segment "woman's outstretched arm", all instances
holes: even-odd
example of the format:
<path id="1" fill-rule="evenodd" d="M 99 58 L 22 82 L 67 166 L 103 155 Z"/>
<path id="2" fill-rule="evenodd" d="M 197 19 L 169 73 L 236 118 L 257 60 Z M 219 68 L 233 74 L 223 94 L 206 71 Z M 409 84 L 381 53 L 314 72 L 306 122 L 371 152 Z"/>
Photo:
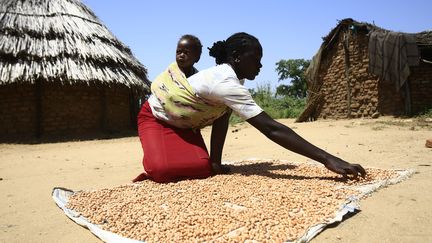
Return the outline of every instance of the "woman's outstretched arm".
<path id="1" fill-rule="evenodd" d="M 308 142 L 288 127 L 276 121 L 264 112 L 263 112 L 258 115 L 247 120 L 247 121 L 270 139 L 276 143 L 289 150 L 302 155 L 319 162 L 325 165 L 326 168 L 345 177 L 348 175 L 352 175 L 356 178 L 359 174 L 364 177 L 366 173 L 363 167 L 358 164 L 351 164 L 337 157 L 330 154 Z"/>
<path id="2" fill-rule="evenodd" d="M 216 120 L 214 122 L 212 126 L 210 145 L 210 160 L 213 172 L 217 174 L 221 173 L 225 173 L 228 171 L 228 167 L 221 165 L 223 148 L 226 137 L 227 132 L 229 123 L 229 119 L 232 112 L 232 110 L 229 110 L 222 116 Z"/>

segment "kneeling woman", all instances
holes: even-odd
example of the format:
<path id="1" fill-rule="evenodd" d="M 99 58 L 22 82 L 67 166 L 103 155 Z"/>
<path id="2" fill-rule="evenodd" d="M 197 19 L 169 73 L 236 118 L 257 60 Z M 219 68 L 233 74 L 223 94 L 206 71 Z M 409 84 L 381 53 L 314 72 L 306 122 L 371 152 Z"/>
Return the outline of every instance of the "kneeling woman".
<path id="1" fill-rule="evenodd" d="M 287 149 L 322 163 L 330 170 L 343 175 L 364 176 L 366 171 L 358 164 L 351 164 L 322 150 L 306 141 L 289 128 L 279 123 L 270 117 L 255 103 L 247 89 L 243 85 L 244 79 L 254 80 L 261 68 L 262 48 L 257 38 L 244 32 L 234 34 L 224 41 L 217 41 L 210 49 L 210 55 L 214 57 L 217 65 L 199 72 L 186 79 L 185 75 L 173 64 L 153 82 L 151 88 L 152 94 L 148 101 L 144 104 L 138 116 L 138 125 L 139 135 L 144 153 L 143 163 L 145 172 L 133 181 L 138 181 L 148 177 L 157 182 L 170 182 L 185 179 L 207 178 L 213 174 L 226 172 L 226 168 L 221 164 L 223 147 L 228 127 L 229 118 L 232 111 L 256 128 L 271 140 Z M 212 125 L 210 152 L 210 156 L 207 150 L 203 139 L 200 133 L 200 129 L 208 125 Z"/>

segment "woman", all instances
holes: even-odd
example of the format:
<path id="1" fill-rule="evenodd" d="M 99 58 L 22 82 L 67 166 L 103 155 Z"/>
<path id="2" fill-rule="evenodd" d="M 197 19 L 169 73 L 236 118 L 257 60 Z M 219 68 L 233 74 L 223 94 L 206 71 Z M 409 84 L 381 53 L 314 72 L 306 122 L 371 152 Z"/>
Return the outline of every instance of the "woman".
<path id="1" fill-rule="evenodd" d="M 138 118 L 138 124 L 139 134 L 144 153 L 143 163 L 145 171 L 138 180 L 148 177 L 157 182 L 169 182 L 184 179 L 206 178 L 215 173 L 222 173 L 227 172 L 228 168 L 221 164 L 223 147 L 228 129 L 228 123 L 231 111 L 233 111 L 273 141 L 287 149 L 322 163 L 328 169 L 344 176 L 351 175 L 356 178 L 358 175 L 365 176 L 366 172 L 360 165 L 349 163 L 324 151 L 308 142 L 298 135 L 294 131 L 271 118 L 254 102 L 249 92 L 243 85 L 244 79 L 254 80 L 261 68 L 262 48 L 257 38 L 243 32 L 232 35 L 226 41 L 217 41 L 210 49 L 210 55 L 216 59 L 217 66 L 199 72 L 187 78 L 169 68 L 152 83 L 152 95 L 142 108 Z M 199 129 L 208 125 L 212 125 L 212 130 L 210 143 L 210 156 L 208 153 Z"/>

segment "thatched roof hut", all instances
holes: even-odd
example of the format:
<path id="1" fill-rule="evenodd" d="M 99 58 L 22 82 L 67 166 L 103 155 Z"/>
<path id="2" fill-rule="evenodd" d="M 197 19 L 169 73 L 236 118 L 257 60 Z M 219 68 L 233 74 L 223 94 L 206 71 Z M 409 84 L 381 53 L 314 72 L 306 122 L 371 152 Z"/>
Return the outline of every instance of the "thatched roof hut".
<path id="1" fill-rule="evenodd" d="M 101 22 L 90 9 L 78 0 L 1 0 L 0 10 L 0 138 L 9 138 L 20 141 L 37 137 L 47 137 L 72 136 L 78 138 L 110 132 L 119 132 L 133 128 L 140 98 L 148 92 L 150 83 L 147 78 L 147 72 L 144 66 L 134 57 L 129 48 L 117 39 Z"/>
<path id="2" fill-rule="evenodd" d="M 416 114 L 432 107 L 432 30 L 414 34 L 389 31 L 368 23 L 358 22 L 352 19 L 344 19 L 325 37 L 319 50 L 312 60 L 311 64 L 306 72 L 308 88 L 308 96 L 306 108 L 297 120 L 301 122 L 321 118 L 342 118 L 376 117 L 380 115 L 391 115 L 395 116 Z"/>

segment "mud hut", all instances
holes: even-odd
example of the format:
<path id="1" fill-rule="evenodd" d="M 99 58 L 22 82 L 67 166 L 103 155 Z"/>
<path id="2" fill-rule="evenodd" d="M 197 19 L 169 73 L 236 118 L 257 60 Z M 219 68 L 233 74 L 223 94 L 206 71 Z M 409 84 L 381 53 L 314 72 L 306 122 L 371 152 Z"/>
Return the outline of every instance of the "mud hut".
<path id="1" fill-rule="evenodd" d="M 386 30 L 372 24 L 358 22 L 352 19 L 344 19 L 325 37 L 319 50 L 313 58 L 309 67 L 306 72 L 306 76 L 308 87 L 308 95 L 306 108 L 296 121 L 300 122 L 314 120 L 320 118 L 340 119 L 366 117 L 375 117 L 382 115 L 403 116 L 416 114 L 432 107 L 432 31 L 426 31 L 419 33 L 403 33 Z"/>
<path id="2" fill-rule="evenodd" d="M 101 22 L 90 9 L 78 0 L 2 0 L 0 7 L 0 140 L 26 141 L 36 138 L 91 138 L 133 130 L 140 100 L 148 91 L 149 83 L 145 67 L 134 57 L 129 48 L 119 41 Z"/>

